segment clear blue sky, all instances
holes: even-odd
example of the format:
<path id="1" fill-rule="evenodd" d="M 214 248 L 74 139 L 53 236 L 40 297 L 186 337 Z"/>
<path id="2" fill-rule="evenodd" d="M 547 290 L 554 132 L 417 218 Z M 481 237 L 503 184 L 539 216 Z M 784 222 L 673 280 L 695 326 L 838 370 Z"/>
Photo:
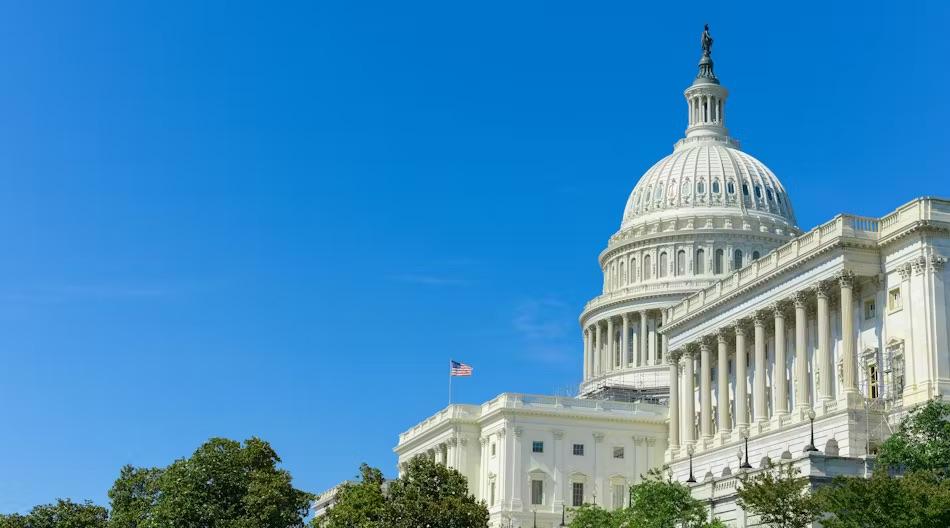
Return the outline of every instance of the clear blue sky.
<path id="1" fill-rule="evenodd" d="M 396 435 L 445 404 L 448 357 L 473 363 L 476 377 L 456 383 L 456 399 L 477 402 L 503 391 L 548 392 L 577 382 L 581 357 L 577 313 L 601 285 L 595 257 L 618 226 L 626 197 L 644 170 L 669 151 L 686 127 L 682 91 L 695 75 L 702 23 L 712 26 L 716 72 L 730 90 L 729 125 L 746 150 L 766 162 L 789 188 L 801 227 L 808 229 L 842 211 L 877 216 L 918 195 L 950 195 L 948 9 L 939 3 L 738 3 L 410 2 L 55 2 L 35 1 L 0 5 L 0 373 L 0 511 L 21 511 L 62 496 L 104 502 L 121 464 L 162 465 L 187 454 L 209 436 L 271 440 L 300 487 L 316 492 L 354 474 L 363 460 L 393 473 Z"/>

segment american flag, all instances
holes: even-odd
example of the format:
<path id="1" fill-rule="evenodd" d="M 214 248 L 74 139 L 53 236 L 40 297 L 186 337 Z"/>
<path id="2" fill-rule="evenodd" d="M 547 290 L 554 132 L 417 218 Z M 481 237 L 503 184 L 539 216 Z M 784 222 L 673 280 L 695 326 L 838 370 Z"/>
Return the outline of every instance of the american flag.
<path id="1" fill-rule="evenodd" d="M 450 362 L 450 376 L 471 376 L 473 371 L 472 366 L 452 360 Z"/>

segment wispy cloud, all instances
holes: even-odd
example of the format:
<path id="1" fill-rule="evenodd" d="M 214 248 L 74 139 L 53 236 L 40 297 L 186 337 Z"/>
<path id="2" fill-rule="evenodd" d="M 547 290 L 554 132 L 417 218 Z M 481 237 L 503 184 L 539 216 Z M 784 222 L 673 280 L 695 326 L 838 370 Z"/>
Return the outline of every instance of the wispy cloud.
<path id="1" fill-rule="evenodd" d="M 469 284 L 468 280 L 462 278 L 424 274 L 403 274 L 392 276 L 392 279 L 397 281 L 432 286 L 443 286 L 460 285 Z"/>

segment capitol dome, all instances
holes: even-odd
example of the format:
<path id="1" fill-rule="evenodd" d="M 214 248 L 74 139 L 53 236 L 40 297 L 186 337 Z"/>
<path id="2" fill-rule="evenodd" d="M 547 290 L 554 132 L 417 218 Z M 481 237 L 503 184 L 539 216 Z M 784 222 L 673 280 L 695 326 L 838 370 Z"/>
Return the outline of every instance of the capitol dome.
<path id="1" fill-rule="evenodd" d="M 714 209 L 720 209 L 727 214 L 731 209 L 740 214 L 755 213 L 772 216 L 793 226 L 796 222 L 790 201 L 784 187 L 772 171 L 756 158 L 739 150 L 731 138 L 704 136 L 692 141 L 683 140 L 672 154 L 660 160 L 642 176 L 627 200 L 621 229 L 673 216 L 704 213 Z"/>

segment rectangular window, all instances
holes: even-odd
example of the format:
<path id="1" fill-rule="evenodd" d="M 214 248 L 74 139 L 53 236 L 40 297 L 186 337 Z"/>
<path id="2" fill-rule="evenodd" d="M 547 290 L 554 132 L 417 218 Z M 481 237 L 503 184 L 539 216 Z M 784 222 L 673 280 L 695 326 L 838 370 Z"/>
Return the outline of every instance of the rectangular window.
<path id="1" fill-rule="evenodd" d="M 537 453 L 543 453 L 544 451 L 544 445 L 543 441 L 534 441 L 532 444 L 532 452 Z"/>
<path id="2" fill-rule="evenodd" d="M 901 292 L 899 287 L 892 289 L 888 292 L 888 311 L 896 311 L 901 309 L 902 305 Z"/>
<path id="3" fill-rule="evenodd" d="M 867 320 L 874 319 L 876 315 L 875 302 L 872 298 L 864 302 L 864 318 Z"/>
<path id="4" fill-rule="evenodd" d="M 491 455 L 493 458 L 496 454 L 496 444 L 492 442 L 490 450 L 491 451 Z"/>
<path id="5" fill-rule="evenodd" d="M 872 364 L 867 367 L 868 386 L 869 390 L 868 395 L 870 399 L 875 399 L 879 397 L 878 374 L 878 370 L 876 365 Z"/>
<path id="6" fill-rule="evenodd" d="M 626 486 L 622 484 L 616 484 L 612 486 L 612 503 L 614 509 L 622 509 L 624 506 L 625 498 Z"/>
<path id="7" fill-rule="evenodd" d="M 616 459 L 623 459 L 624 457 L 624 447 L 620 446 L 621 447 L 614 447 L 613 450 L 613 458 Z"/>
<path id="8" fill-rule="evenodd" d="M 543 505 L 543 480 L 531 480 L 531 505 Z"/>
<path id="9" fill-rule="evenodd" d="M 583 456 L 584 454 L 584 444 L 573 444 L 573 455 L 578 456 Z"/>
<path id="10" fill-rule="evenodd" d="M 490 496 L 489 505 L 495 505 L 496 484 L 494 480 L 490 482 Z"/>
<path id="11" fill-rule="evenodd" d="M 576 482 L 572 484 L 572 507 L 578 507 L 583 506 L 584 502 L 584 483 Z"/>

